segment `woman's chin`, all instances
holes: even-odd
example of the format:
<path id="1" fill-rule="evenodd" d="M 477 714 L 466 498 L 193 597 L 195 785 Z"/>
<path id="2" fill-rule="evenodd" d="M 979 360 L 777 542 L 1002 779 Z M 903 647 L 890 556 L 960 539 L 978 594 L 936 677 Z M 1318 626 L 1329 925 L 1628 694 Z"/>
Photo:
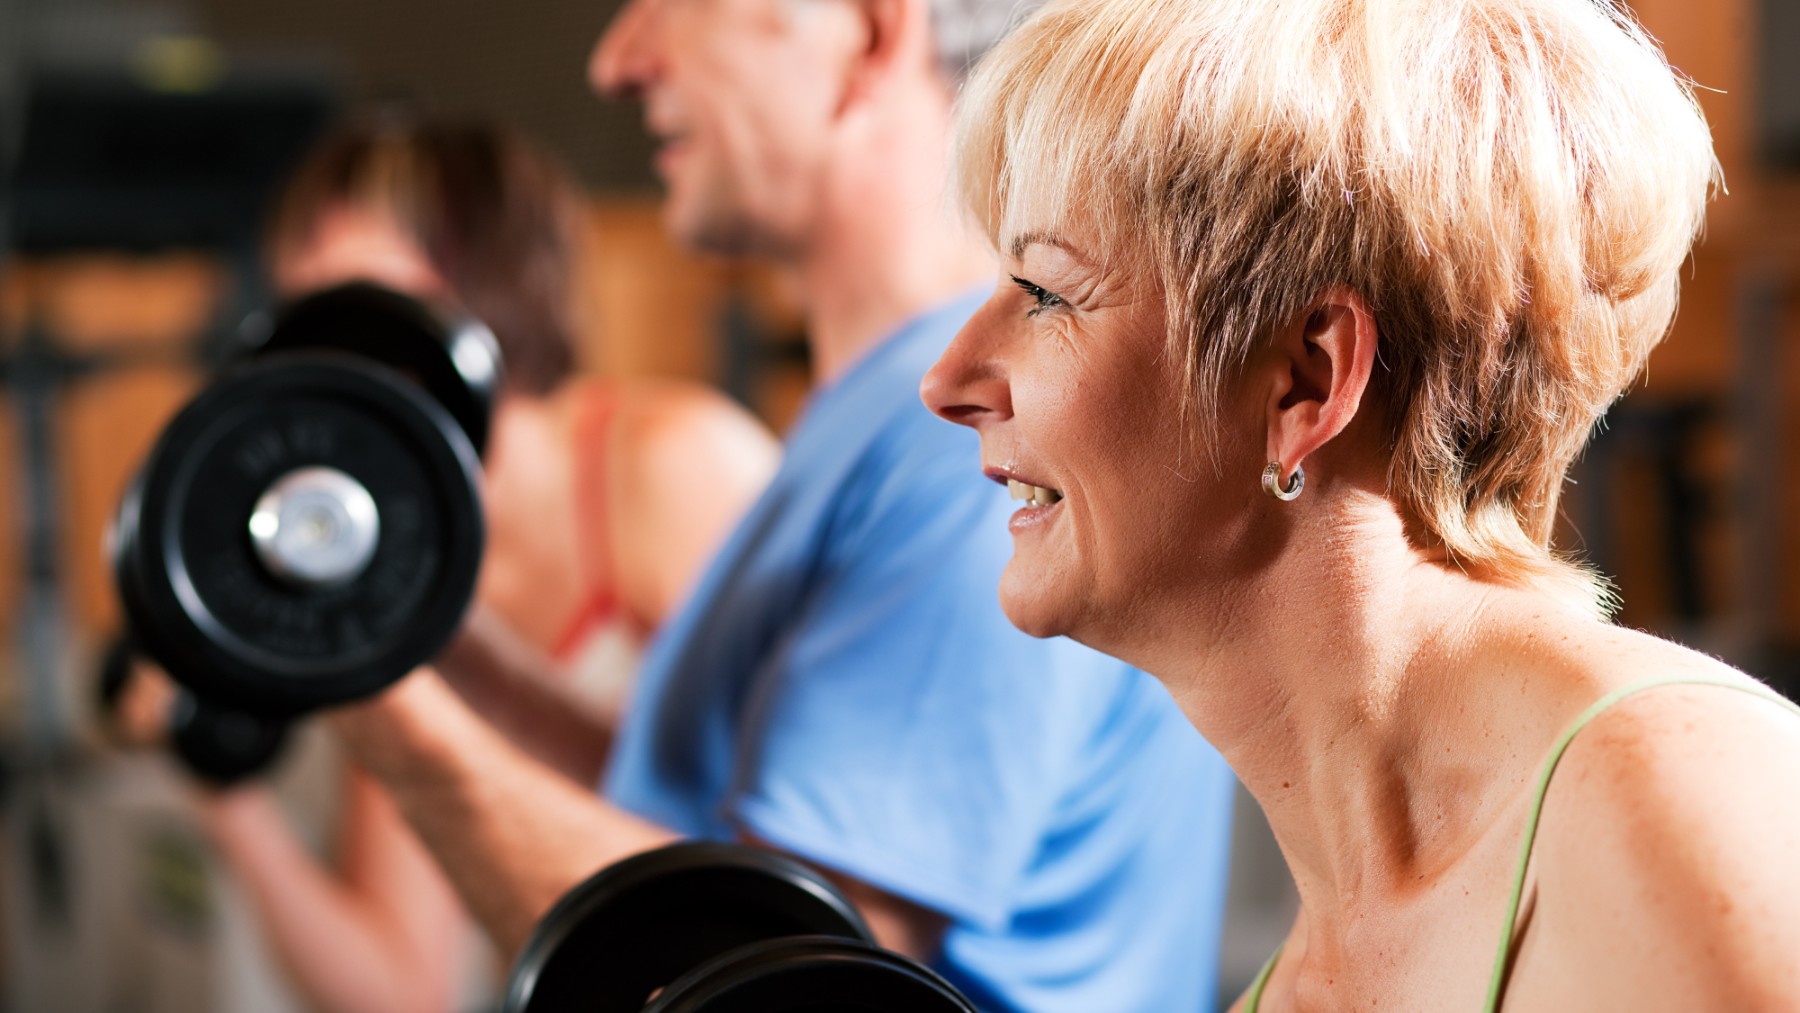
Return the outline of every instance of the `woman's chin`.
<path id="1" fill-rule="evenodd" d="M 1037 638 L 1047 638 L 1066 634 L 1069 630 L 1066 603 L 1056 600 L 1056 596 L 1047 592 L 1040 583 L 1028 581 L 1015 575 L 1010 566 L 1000 584 L 1000 604 L 1008 620 L 1022 632 Z"/>

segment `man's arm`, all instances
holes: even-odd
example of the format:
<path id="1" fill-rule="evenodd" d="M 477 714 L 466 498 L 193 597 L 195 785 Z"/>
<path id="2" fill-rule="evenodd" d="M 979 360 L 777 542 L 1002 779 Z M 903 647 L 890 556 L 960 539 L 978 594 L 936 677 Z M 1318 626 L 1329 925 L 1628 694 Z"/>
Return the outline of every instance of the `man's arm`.
<path id="1" fill-rule="evenodd" d="M 430 670 L 420 670 L 372 701 L 334 712 L 329 718 L 350 754 L 388 789 L 401 813 L 450 880 L 467 907 L 508 961 L 522 949 L 539 919 L 568 890 L 604 866 L 678 839 L 676 834 L 613 805 L 528 756 L 488 725 Z M 924 961 L 936 954 L 944 923 L 940 916 L 891 894 L 843 876 L 832 877 L 868 920 L 880 944 Z"/>
<path id="2" fill-rule="evenodd" d="M 577 453 L 599 456 L 606 466 L 604 507 L 579 523 L 599 524 L 616 593 L 630 615 L 651 628 L 662 626 L 697 579 L 717 548 L 765 486 L 779 462 L 780 446 L 762 425 L 739 406 L 709 388 L 683 383 L 640 382 L 616 387 L 618 400 L 604 447 L 577 447 Z M 444 678 L 476 711 L 538 759 L 587 786 L 597 782 L 611 747 L 611 718 L 558 674 L 554 661 L 518 635 L 495 614 L 477 605 L 454 641 L 433 663 Z"/>
<path id="3" fill-rule="evenodd" d="M 508 960 L 523 947 L 538 920 L 562 894 L 603 866 L 674 840 L 676 835 L 597 798 L 591 791 L 525 754 L 475 714 L 433 671 L 420 670 L 369 702 L 335 711 L 329 718 L 350 754 L 389 790 L 401 813 L 450 880 L 472 914 Z"/>
<path id="4" fill-rule="evenodd" d="M 597 783 L 611 748 L 613 728 L 601 710 L 557 674 L 553 661 L 511 630 L 499 616 L 477 604 L 448 648 L 438 656 L 434 665 L 443 678 L 472 709 L 532 757 L 584 787 Z"/>

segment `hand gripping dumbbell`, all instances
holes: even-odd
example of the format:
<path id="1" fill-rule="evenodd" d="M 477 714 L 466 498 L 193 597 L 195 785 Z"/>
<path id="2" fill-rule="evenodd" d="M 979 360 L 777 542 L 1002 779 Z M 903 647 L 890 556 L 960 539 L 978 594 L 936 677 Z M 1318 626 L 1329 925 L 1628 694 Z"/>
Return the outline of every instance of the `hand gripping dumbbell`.
<path id="1" fill-rule="evenodd" d="M 821 874 L 796 860 L 761 848 L 691 841 L 638 855 L 603 869 L 564 895 L 538 924 L 509 977 L 501 1013 L 895 1013 L 975 1013 L 974 1007 L 940 976 L 905 957 L 879 948 L 852 904 Z"/>
<path id="2" fill-rule="evenodd" d="M 132 642 L 185 688 L 171 733 L 177 753 L 202 776 L 223 784 L 261 768 L 277 753 L 288 725 L 302 713 L 372 695 L 436 654 L 454 634 L 472 595 L 485 541 L 479 494 L 480 459 L 500 381 L 500 355 L 491 333 L 474 321 L 375 286 L 355 284 L 319 293 L 287 306 L 264 337 L 182 409 L 162 432 L 122 501 L 111 534 L 112 562 Z"/>

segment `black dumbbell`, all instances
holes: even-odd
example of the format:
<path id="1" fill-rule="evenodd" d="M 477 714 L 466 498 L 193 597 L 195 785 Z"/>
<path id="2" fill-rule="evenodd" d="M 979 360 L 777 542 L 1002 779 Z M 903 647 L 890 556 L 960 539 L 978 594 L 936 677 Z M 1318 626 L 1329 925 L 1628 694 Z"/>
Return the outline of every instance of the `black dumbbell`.
<path id="1" fill-rule="evenodd" d="M 489 328 L 472 318 L 371 284 L 354 283 L 292 302 L 281 310 L 273 327 L 261 332 L 247 329 L 240 353 L 247 358 L 268 359 L 287 353 L 340 352 L 360 362 L 379 364 L 412 381 L 455 420 L 478 455 L 484 453 L 502 377 L 498 346 Z"/>
<path id="2" fill-rule="evenodd" d="M 226 787 L 266 769 L 280 756 L 287 742 L 290 719 L 229 709 L 210 704 L 190 693 L 184 692 L 177 695 L 170 719 L 169 746 L 185 768 L 204 781 L 218 787 Z"/>
<path id="3" fill-rule="evenodd" d="M 167 746 L 192 774 L 215 786 L 226 786 L 268 767 L 285 748 L 289 723 L 206 704 L 185 690 L 178 690 L 162 728 Z M 97 683 L 97 707 L 102 720 L 109 723 L 121 721 L 124 700 L 137 676 L 134 666 L 140 652 L 127 636 L 116 636 L 103 653 Z"/>
<path id="4" fill-rule="evenodd" d="M 943 978 L 913 960 L 863 941 L 824 936 L 793 936 L 747 945 L 730 951 L 676 980 L 655 997 L 642 1013 L 869 1013 L 976 1013 L 974 1006 Z"/>
<path id="5" fill-rule="evenodd" d="M 825 878 L 802 862 L 760 848 L 691 841 L 641 854 L 607 867 L 567 893 L 539 923 L 512 970 L 502 1008 L 503 1013 L 701 1013 L 825 1010 L 877 1013 L 974 1013 L 974 1008 L 935 973 L 902 956 L 880 949 L 851 903 Z"/>
<path id="6" fill-rule="evenodd" d="M 283 310 L 272 329 L 182 410 L 163 431 L 122 502 L 112 534 L 113 566 L 133 641 L 193 696 L 179 707 L 175 741 L 185 760 L 204 757 L 202 774 L 222 783 L 259 768 L 278 750 L 282 727 L 299 714 L 373 694 L 436 654 L 454 633 L 472 595 L 484 540 L 478 488 L 479 462 L 500 380 L 500 359 L 492 335 L 475 322 L 372 285 L 350 285 L 302 299 Z"/>

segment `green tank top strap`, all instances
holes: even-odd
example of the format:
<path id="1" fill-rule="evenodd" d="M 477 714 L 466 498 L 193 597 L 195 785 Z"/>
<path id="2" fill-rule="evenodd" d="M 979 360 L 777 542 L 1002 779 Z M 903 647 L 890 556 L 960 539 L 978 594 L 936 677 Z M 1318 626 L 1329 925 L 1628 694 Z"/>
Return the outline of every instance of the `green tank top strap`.
<path id="1" fill-rule="evenodd" d="M 1596 717 L 1615 704 L 1640 692 L 1669 685 L 1707 685 L 1733 689 L 1769 700 L 1800 716 L 1800 706 L 1760 684 L 1722 677 L 1684 676 L 1645 680 L 1611 692 L 1590 706 L 1560 735 L 1542 769 L 1535 787 L 1506 913 L 1505 925 L 1483 1009 L 1488 1013 L 1496 1013 L 1510 962 L 1513 938 L 1531 853 L 1551 777 L 1574 737 Z M 1284 945 L 1278 947 L 1261 969 L 1246 996 L 1244 1013 L 1258 1013 L 1262 996 Z"/>
<path id="2" fill-rule="evenodd" d="M 1596 717 L 1620 701 L 1644 691 L 1670 685 L 1711 685 L 1736 690 L 1767 699 L 1783 706 L 1800 716 L 1800 706 L 1760 684 L 1722 677 L 1679 676 L 1650 679 L 1615 690 L 1588 707 L 1560 736 L 1543 766 L 1536 784 L 1515 872 L 1502 935 L 1483 1009 L 1490 1013 L 1498 1010 L 1502 989 L 1509 969 L 1514 932 L 1525 883 L 1525 878 L 1549 784 L 1554 771 L 1575 736 Z"/>
<path id="3" fill-rule="evenodd" d="M 1262 967 L 1254 981 L 1247 995 L 1244 1013 L 1257 1013 L 1263 992 L 1284 947 L 1284 944 L 1278 946 Z"/>

